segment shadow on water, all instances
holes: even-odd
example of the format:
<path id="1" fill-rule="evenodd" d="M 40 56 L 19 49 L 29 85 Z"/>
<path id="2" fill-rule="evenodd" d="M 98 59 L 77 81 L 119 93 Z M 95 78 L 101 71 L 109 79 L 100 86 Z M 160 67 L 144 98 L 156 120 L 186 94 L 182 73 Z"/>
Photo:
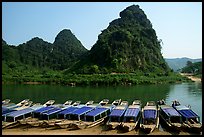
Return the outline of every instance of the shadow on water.
<path id="1" fill-rule="evenodd" d="M 2 88 L 2 93 L 3 99 L 8 98 L 15 103 L 19 102 L 23 99 L 28 98 L 34 102 L 37 102 L 44 103 L 48 100 L 53 99 L 58 103 L 63 103 L 67 100 L 70 99 L 74 101 L 80 100 L 82 102 L 80 103 L 85 103 L 89 100 L 92 100 L 97 103 L 98 102 L 105 98 L 109 99 L 110 103 L 116 99 L 122 98 L 120 99 L 125 100 L 126 100 L 131 104 L 135 99 L 139 99 L 142 101 L 142 105 L 145 105 L 147 101 L 154 100 L 152 101 L 156 101 L 159 99 L 163 98 L 165 99 L 170 89 L 168 83 L 167 85 L 161 84 L 163 85 L 146 85 L 126 86 L 104 87 L 73 87 L 54 85 L 3 85 Z"/>

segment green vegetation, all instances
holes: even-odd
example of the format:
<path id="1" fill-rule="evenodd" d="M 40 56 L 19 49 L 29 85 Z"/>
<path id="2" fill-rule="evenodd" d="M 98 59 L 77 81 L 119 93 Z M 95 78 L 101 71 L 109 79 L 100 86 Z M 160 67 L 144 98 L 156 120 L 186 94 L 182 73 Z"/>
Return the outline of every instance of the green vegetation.
<path id="1" fill-rule="evenodd" d="M 79 74 L 84 73 L 88 74 L 96 72 L 91 70 L 93 66 L 97 66 L 97 73 L 109 73 L 113 72 L 124 73 L 133 73 L 139 70 L 140 71 L 151 73 L 167 73 L 171 71 L 162 56 L 161 51 L 161 47 L 160 42 L 162 41 L 157 39 L 156 33 L 152 26 L 151 22 L 147 18 L 144 12 L 140 9 L 138 5 L 133 5 L 120 12 L 120 18 L 113 20 L 106 29 L 102 31 L 102 33 L 98 36 L 98 40 L 84 58 L 78 62 L 72 67 L 68 69 L 66 73 L 74 72 Z"/>
<path id="2" fill-rule="evenodd" d="M 121 85 L 144 84 L 153 84 L 179 82 L 186 81 L 187 79 L 171 71 L 161 54 L 161 40 L 158 40 L 155 31 L 152 27 L 151 23 L 147 18 L 144 12 L 140 9 L 138 5 L 133 5 L 120 12 L 120 18 L 113 20 L 107 28 L 98 36 L 98 40 L 93 46 L 90 51 L 84 48 L 80 41 L 73 35 L 71 31 L 66 29 L 61 31 L 56 37 L 54 43 L 49 43 L 40 38 L 36 37 L 25 43 L 15 46 L 8 45 L 2 38 L 2 83 L 18 83 L 33 82 L 50 84 L 79 85 Z"/>
<path id="3" fill-rule="evenodd" d="M 156 84 L 167 83 L 182 82 L 186 82 L 190 80 L 185 77 L 181 77 L 179 74 L 171 73 L 167 74 L 169 75 L 163 75 L 151 73 L 142 73 L 142 72 L 127 74 L 121 74 L 123 73 L 118 74 L 112 73 L 114 74 L 71 74 L 63 75 L 63 73 L 58 71 L 54 71 L 40 70 L 35 69 L 35 70 L 28 72 L 29 71 L 22 73 L 23 74 L 18 73 L 15 75 L 2 75 L 3 79 L 3 83 L 25 83 L 30 82 L 28 83 L 33 83 L 37 82 L 39 84 L 57 84 L 75 86 L 99 86 L 104 85 L 108 86 L 119 85 L 126 85 L 149 84 Z"/>
<path id="4" fill-rule="evenodd" d="M 185 73 L 190 73 L 195 76 L 201 78 L 202 78 L 202 62 L 198 62 L 192 63 L 191 61 L 187 61 L 186 67 L 182 68 L 182 71 L 180 72 Z"/>

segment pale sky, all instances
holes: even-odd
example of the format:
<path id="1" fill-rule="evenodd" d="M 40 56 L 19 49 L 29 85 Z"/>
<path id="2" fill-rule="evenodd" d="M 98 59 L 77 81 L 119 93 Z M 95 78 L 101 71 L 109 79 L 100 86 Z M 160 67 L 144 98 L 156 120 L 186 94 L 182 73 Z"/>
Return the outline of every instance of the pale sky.
<path id="1" fill-rule="evenodd" d="M 34 37 L 39 37 L 46 41 L 53 43 L 56 36 L 62 29 L 70 29 L 86 48 L 90 50 L 97 40 L 98 36 L 102 30 L 106 29 L 112 20 L 119 18 L 119 13 L 127 7 L 134 4 L 139 6 L 145 13 L 155 29 L 158 39 L 162 39 L 163 43 L 161 52 L 164 58 L 175 58 L 179 57 L 202 58 L 202 2 L 2 2 L 2 37 L 9 45 L 18 45 L 30 40 Z"/>

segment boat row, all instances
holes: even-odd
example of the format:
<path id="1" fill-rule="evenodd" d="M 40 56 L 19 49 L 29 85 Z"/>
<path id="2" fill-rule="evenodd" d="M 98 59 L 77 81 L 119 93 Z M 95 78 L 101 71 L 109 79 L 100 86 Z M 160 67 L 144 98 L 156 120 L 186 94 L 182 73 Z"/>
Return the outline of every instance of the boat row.
<path id="1" fill-rule="evenodd" d="M 164 100 L 154 101 L 148 101 L 144 107 L 142 107 L 141 101 L 136 99 L 130 104 L 128 104 L 128 101 L 117 99 L 110 103 L 108 99 L 102 99 L 99 103 L 95 103 L 91 100 L 84 104 L 81 104 L 81 101 L 72 102 L 72 100 L 68 100 L 63 104 L 55 104 L 55 100 L 50 100 L 43 104 L 38 103 L 34 103 L 28 99 L 23 100 L 17 104 L 11 103 L 9 99 L 7 99 L 2 101 L 2 128 L 10 128 L 15 127 L 18 125 L 26 125 L 30 127 L 43 127 L 52 129 L 65 128 L 69 130 L 89 128 L 101 124 L 105 125 L 106 129 L 109 130 L 115 129 L 118 130 L 128 131 L 140 129 L 146 133 L 150 133 L 159 128 L 159 123 L 174 131 L 180 131 L 184 129 L 186 130 L 198 132 L 200 133 L 202 130 L 202 125 L 200 122 L 200 117 L 190 108 L 186 106 L 182 106 L 178 101 L 173 101 L 172 105 L 167 105 Z"/>

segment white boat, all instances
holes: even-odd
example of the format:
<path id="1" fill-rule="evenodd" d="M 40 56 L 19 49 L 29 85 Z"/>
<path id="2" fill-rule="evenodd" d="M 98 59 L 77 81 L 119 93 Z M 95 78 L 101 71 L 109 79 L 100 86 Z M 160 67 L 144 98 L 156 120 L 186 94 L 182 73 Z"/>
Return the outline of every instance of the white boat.
<path id="1" fill-rule="evenodd" d="M 117 106 L 118 105 L 121 103 L 121 99 L 117 99 L 113 101 L 112 104 L 113 105 Z"/>
<path id="2" fill-rule="evenodd" d="M 200 118 L 191 108 L 184 105 L 180 105 L 180 103 L 179 102 L 175 100 L 172 105 L 174 109 L 175 108 L 179 113 L 180 115 L 181 113 L 183 124 L 183 129 L 187 130 L 187 131 L 199 133 L 202 132 L 202 123 L 200 122 Z"/>
<path id="3" fill-rule="evenodd" d="M 124 119 L 120 126 L 120 130 L 121 129 L 125 131 L 130 131 L 136 128 L 139 124 L 141 116 L 141 101 L 139 100 L 134 100 L 132 104 L 128 106 L 128 107 L 124 115 Z"/>
<path id="4" fill-rule="evenodd" d="M 100 105 L 104 105 L 108 104 L 109 100 L 110 99 L 104 99 L 99 102 Z"/>
<path id="5" fill-rule="evenodd" d="M 128 106 L 128 102 L 127 101 L 123 101 L 120 103 L 121 104 L 117 106 L 113 109 L 108 118 L 109 118 L 106 124 L 107 128 L 110 129 L 115 129 L 120 125 L 123 120 L 123 116 Z"/>
<path id="6" fill-rule="evenodd" d="M 176 132 L 180 132 L 182 128 L 183 124 L 182 125 L 183 121 L 182 123 L 182 117 L 172 106 L 168 105 L 163 101 L 165 100 L 161 100 L 159 101 L 158 102 L 159 113 L 161 126 L 162 124 L 164 128 L 165 127 L 169 130 L 171 130 L 175 132 L 176 130 Z"/>
<path id="7" fill-rule="evenodd" d="M 142 107 L 142 117 L 140 125 L 140 127 L 144 132 L 149 133 L 153 132 L 153 131 L 159 127 L 159 118 L 158 109 L 154 101 L 149 101 L 148 103 L 147 101 L 146 107 L 145 105 L 143 109 Z"/>

